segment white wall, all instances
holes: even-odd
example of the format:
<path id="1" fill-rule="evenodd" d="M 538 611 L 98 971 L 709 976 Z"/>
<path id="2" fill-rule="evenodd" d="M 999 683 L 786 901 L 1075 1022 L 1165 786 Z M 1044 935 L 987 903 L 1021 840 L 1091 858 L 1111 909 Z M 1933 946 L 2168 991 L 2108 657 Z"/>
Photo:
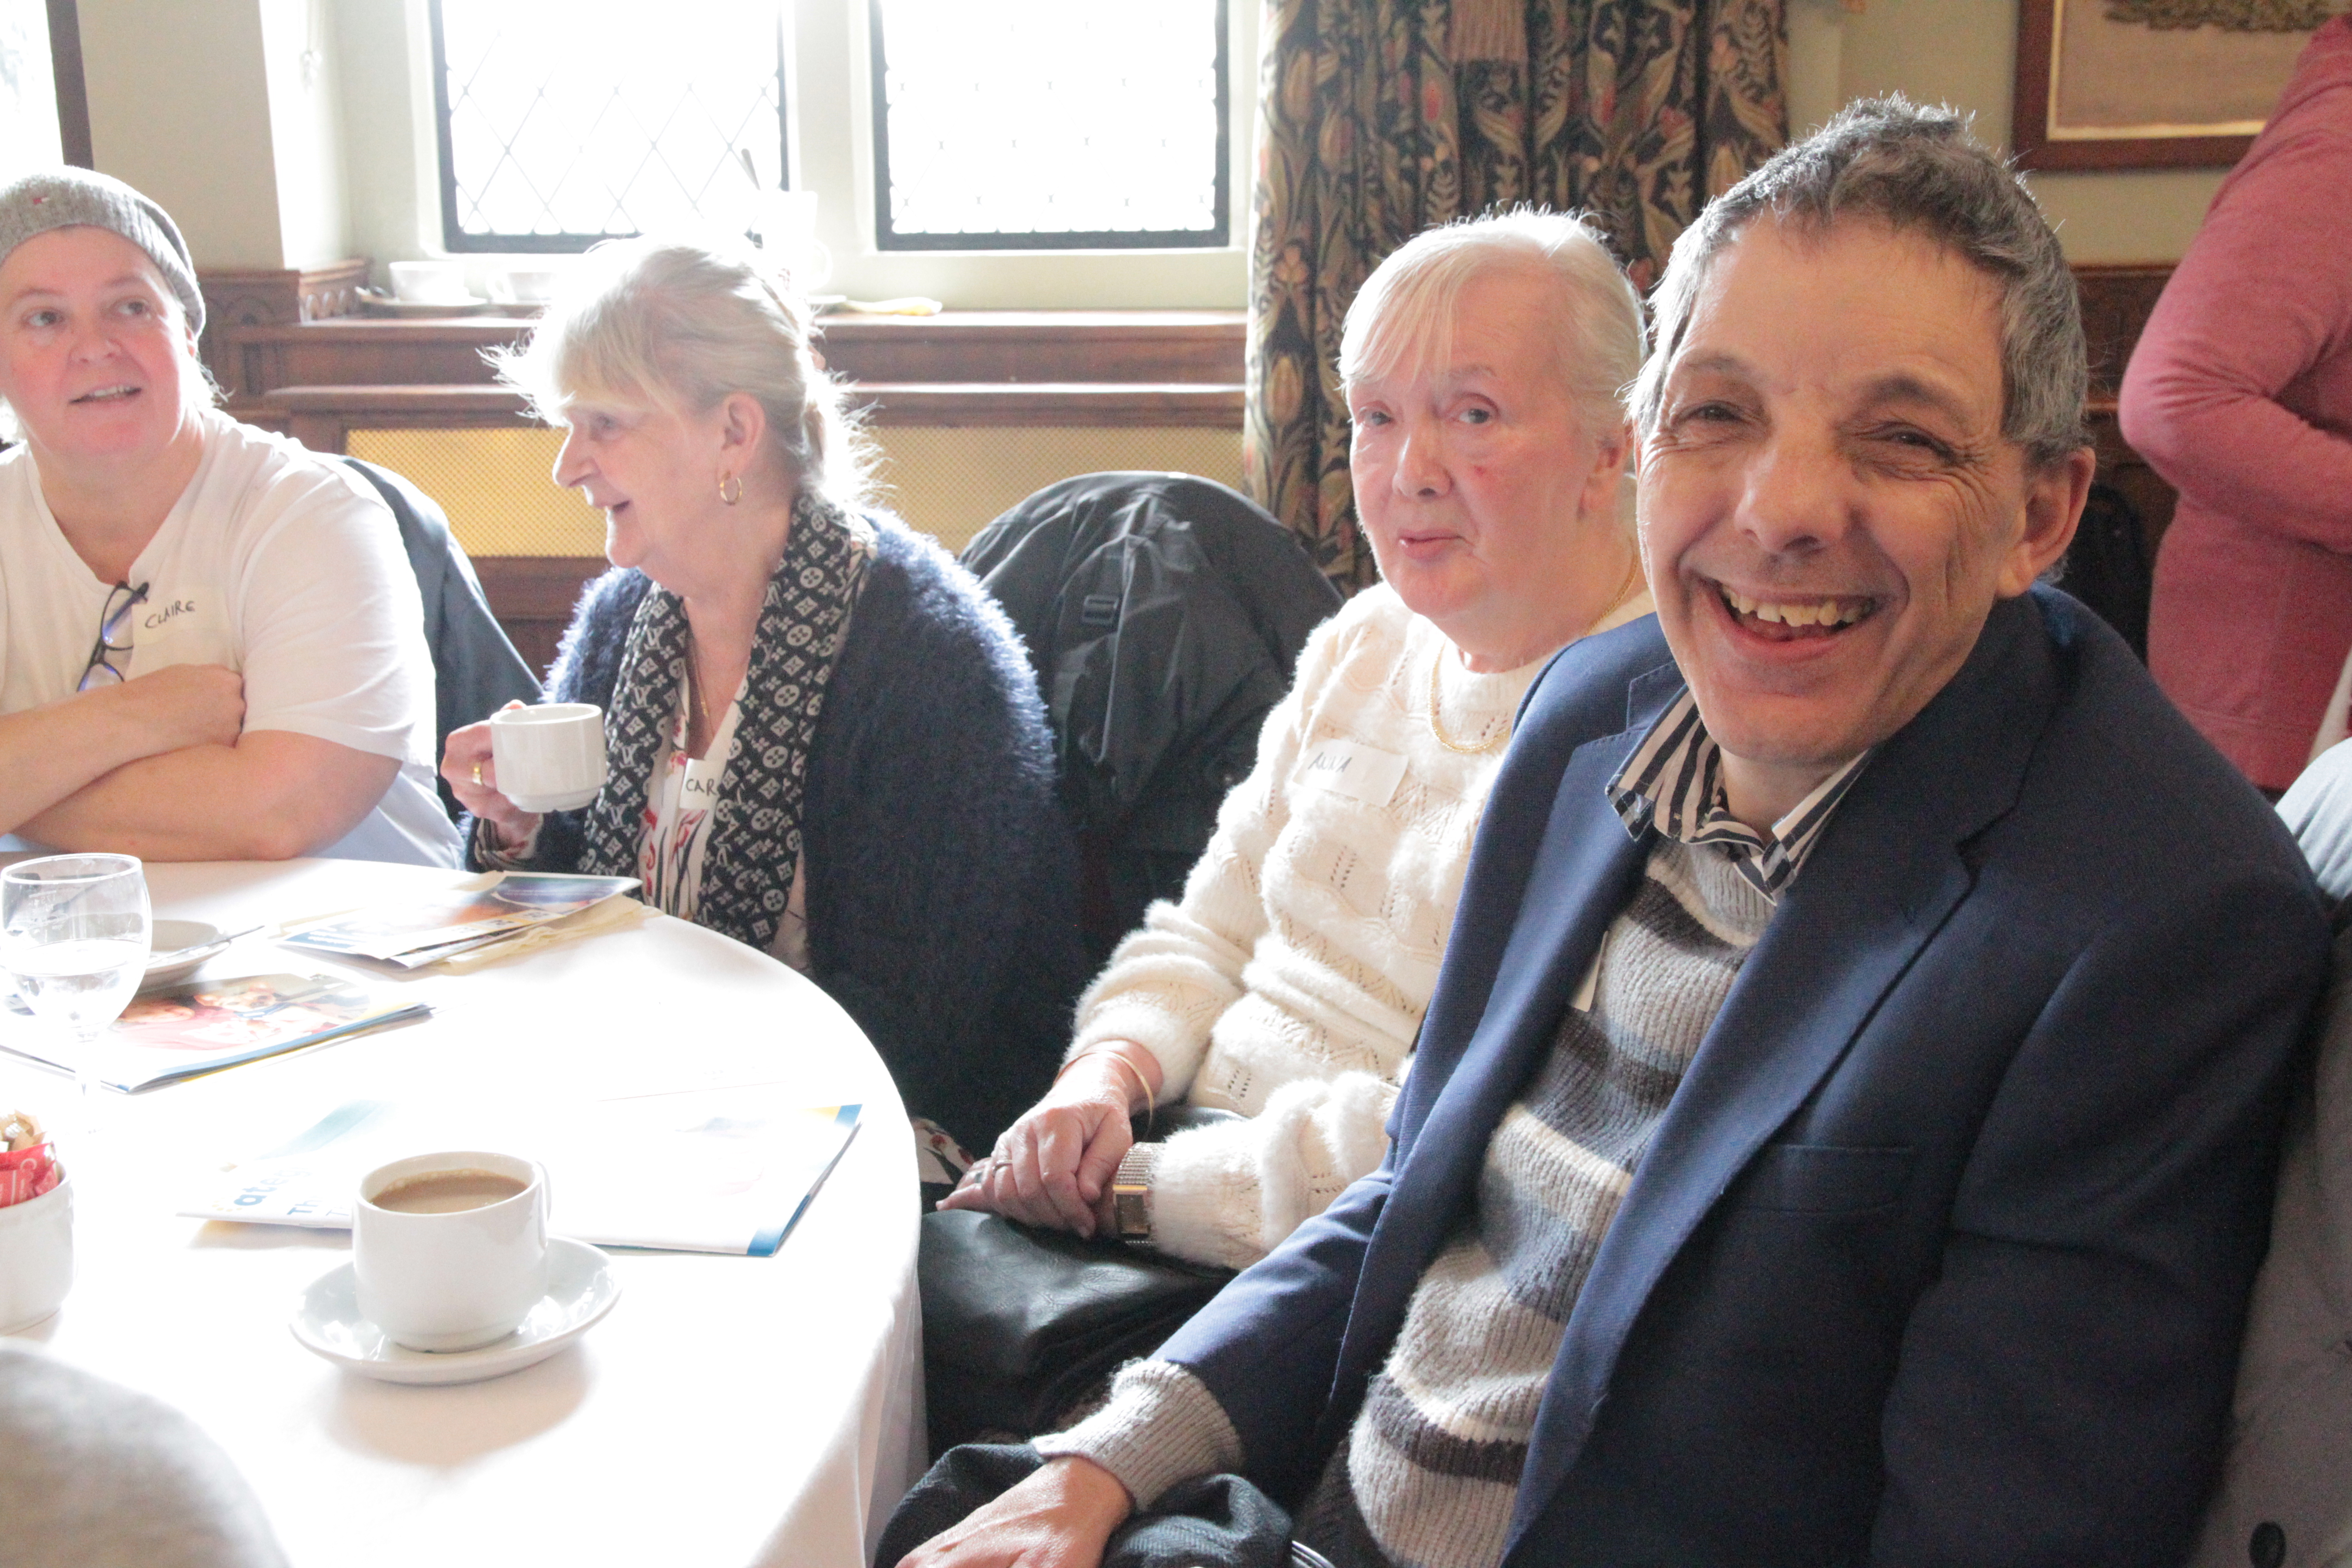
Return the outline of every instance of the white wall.
<path id="1" fill-rule="evenodd" d="M 149 195 L 175 217 L 200 268 L 274 268 L 285 266 L 258 0 L 79 0 L 79 12 L 95 163 Z"/>
<path id="2" fill-rule="evenodd" d="M 396 0 L 332 0 L 332 61 L 341 111 L 342 164 L 348 227 L 346 255 L 369 257 L 378 264 L 379 282 L 385 281 L 382 263 L 425 255 L 424 236 L 438 228 L 437 151 L 430 132 L 431 104 L 429 69 L 412 62 L 430 60 L 423 7 Z"/>
<path id="3" fill-rule="evenodd" d="M 258 0 L 284 267 L 303 268 L 341 259 L 350 255 L 350 224 L 344 190 L 343 136 L 332 38 L 324 0 Z"/>
<path id="4" fill-rule="evenodd" d="M 1852 99 L 1898 89 L 1918 100 L 1947 102 L 1975 112 L 1978 135 L 2005 150 L 2010 149 L 2017 0 L 1868 0 L 1864 13 L 1850 14 L 1835 0 L 1790 0 L 1791 129 L 1801 133 Z M 2226 170 L 2206 169 L 2032 174 L 2031 184 L 2057 229 L 2070 260 L 2080 262 L 2170 261 L 2183 254 Z"/>
<path id="5" fill-rule="evenodd" d="M 299 268 L 347 257 L 351 228 L 344 204 L 340 115 L 323 17 L 324 0 L 79 0 L 79 10 L 95 163 L 159 201 L 179 224 L 199 268 Z"/>

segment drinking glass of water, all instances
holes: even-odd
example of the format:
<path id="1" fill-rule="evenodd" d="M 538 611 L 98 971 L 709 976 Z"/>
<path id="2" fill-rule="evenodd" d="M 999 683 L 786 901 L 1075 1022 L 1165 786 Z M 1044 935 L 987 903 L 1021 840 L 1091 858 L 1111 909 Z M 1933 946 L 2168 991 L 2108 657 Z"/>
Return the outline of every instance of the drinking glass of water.
<path id="1" fill-rule="evenodd" d="M 142 863 L 131 856 L 93 853 L 44 857 L 0 868 L 0 962 L 36 1016 L 70 1037 L 70 1059 L 79 1086 L 84 1132 L 92 1125 L 97 1039 L 122 1013 L 136 990 L 150 955 L 151 910 Z"/>

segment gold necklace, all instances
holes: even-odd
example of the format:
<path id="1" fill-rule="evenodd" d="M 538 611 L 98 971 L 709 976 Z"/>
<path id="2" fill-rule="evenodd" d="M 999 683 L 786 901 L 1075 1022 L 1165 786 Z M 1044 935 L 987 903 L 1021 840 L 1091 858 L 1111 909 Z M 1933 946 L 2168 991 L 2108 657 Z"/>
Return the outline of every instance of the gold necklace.
<path id="1" fill-rule="evenodd" d="M 709 739 L 708 721 L 702 693 L 702 681 L 698 678 L 698 651 L 689 625 L 687 636 L 687 658 L 683 678 L 689 706 L 687 732 L 682 739 L 681 748 L 689 759 L 695 757 L 694 740 L 698 730 L 701 731 L 707 746 Z"/>
<path id="2" fill-rule="evenodd" d="M 1441 695 L 1441 667 L 1446 649 L 1442 641 L 1430 669 L 1428 725 L 1433 736 L 1442 747 L 1456 754 L 1474 755 L 1490 752 L 1507 738 L 1507 730 L 1493 734 L 1476 744 L 1466 744 L 1457 742 L 1446 734 L 1442 724 L 1439 712 Z"/>
<path id="3" fill-rule="evenodd" d="M 1442 747 L 1457 754 L 1475 755 L 1491 752 L 1508 739 L 1510 730 L 1507 727 L 1475 744 L 1464 744 L 1446 734 L 1440 717 L 1442 665 L 1446 649 L 1442 641 L 1431 666 L 1429 687 L 1428 726 L 1433 736 Z M 1627 570 L 1608 606 L 1591 624 L 1596 627 L 1630 600 L 1640 570 L 1638 548 L 1632 554 Z"/>

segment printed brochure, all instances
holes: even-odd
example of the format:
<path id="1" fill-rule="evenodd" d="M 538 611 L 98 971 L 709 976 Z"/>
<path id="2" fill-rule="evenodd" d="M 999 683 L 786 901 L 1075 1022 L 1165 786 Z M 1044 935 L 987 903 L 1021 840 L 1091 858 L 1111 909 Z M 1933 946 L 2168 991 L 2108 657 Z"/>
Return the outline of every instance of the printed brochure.
<path id="1" fill-rule="evenodd" d="M 427 1015 L 425 1005 L 383 998 L 350 979 L 320 974 L 277 973 L 225 978 L 134 999 L 95 1045 L 93 1077 L 104 1086 L 128 1094 Z M 71 1072 L 75 1064 L 59 1031 L 11 1009 L 0 1014 L 0 1049 Z"/>
<path id="2" fill-rule="evenodd" d="M 358 957 L 413 969 L 464 953 L 573 914 L 610 899 L 636 889 L 637 879 L 510 872 L 485 879 L 483 884 L 412 905 L 348 915 L 283 938 L 282 945 L 344 958 Z"/>
<path id="3" fill-rule="evenodd" d="M 491 1149 L 538 1161 L 549 1171 L 551 1232 L 604 1246 L 770 1256 L 781 1246 L 847 1145 L 860 1121 L 859 1105 L 809 1107 L 756 1089 L 733 1088 L 499 1110 L 363 1100 L 346 1103 L 282 1146 L 210 1175 L 183 1215 L 207 1219 L 348 1229 L 356 1183 L 366 1171 L 404 1155 L 437 1150 Z"/>

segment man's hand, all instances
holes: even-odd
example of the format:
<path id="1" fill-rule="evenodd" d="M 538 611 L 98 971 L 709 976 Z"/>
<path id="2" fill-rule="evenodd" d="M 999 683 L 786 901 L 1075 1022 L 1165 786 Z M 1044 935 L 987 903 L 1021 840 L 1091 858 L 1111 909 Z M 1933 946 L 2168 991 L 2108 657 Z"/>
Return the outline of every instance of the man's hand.
<path id="1" fill-rule="evenodd" d="M 1056 1458 L 901 1560 L 898 1568 L 1098 1568 L 1108 1538 L 1134 1510 L 1126 1488 L 1107 1470 L 1087 1459 L 1067 1456 Z"/>
<path id="2" fill-rule="evenodd" d="M 199 745 L 234 746 L 239 738 L 246 708 L 242 677 L 236 671 L 218 665 L 172 666 L 135 677 L 116 686 L 88 693 L 80 700 L 110 705 L 115 721 L 131 727 L 144 739 L 144 754 L 157 754 Z"/>
<path id="3" fill-rule="evenodd" d="M 1041 1101 L 1000 1136 L 994 1154 L 980 1163 L 939 1207 L 988 1209 L 1025 1224 L 1069 1231 L 1088 1237 L 1115 1225 L 1110 1194 L 1111 1179 L 1133 1142 L 1129 1122 L 1138 1087 L 1155 1092 L 1157 1088 L 1128 1052 L 1148 1056 L 1141 1047 L 1122 1041 L 1112 1047 L 1093 1051 L 1072 1063 Z"/>

